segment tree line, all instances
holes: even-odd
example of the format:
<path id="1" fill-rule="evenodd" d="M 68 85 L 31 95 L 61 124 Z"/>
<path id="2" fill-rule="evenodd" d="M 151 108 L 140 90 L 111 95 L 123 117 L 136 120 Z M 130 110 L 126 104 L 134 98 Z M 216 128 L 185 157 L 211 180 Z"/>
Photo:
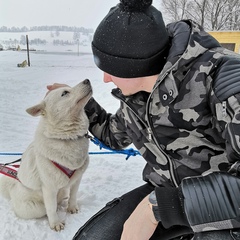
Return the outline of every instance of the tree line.
<path id="1" fill-rule="evenodd" d="M 93 29 L 89 28 L 79 27 L 59 26 L 34 26 L 29 28 L 25 26 L 23 27 L 9 27 L 3 26 L 1 27 L 0 28 L 0 32 L 22 32 L 39 31 L 53 31 L 58 32 L 62 31 L 69 32 L 80 32 L 86 34 L 93 33 Z"/>
<path id="2" fill-rule="evenodd" d="M 50 35 L 50 39 L 53 38 L 53 42 L 52 40 L 53 45 L 81 45 L 85 46 L 90 42 L 92 41 L 92 34 L 87 33 L 73 32 L 73 35 L 72 40 L 68 39 L 70 40 L 55 39 L 55 37 L 59 38 L 61 34 L 60 33 L 59 31 L 53 32 L 51 30 Z M 25 45 L 26 45 L 26 35 L 22 35 L 21 34 L 20 39 L 14 39 L 10 38 L 7 40 L 0 40 L 0 43 L 11 46 L 17 46 L 18 44 Z M 33 39 L 29 38 L 29 44 L 32 45 L 45 45 L 50 42 L 44 39 L 36 38 Z"/>
<path id="3" fill-rule="evenodd" d="M 205 29 L 209 31 L 228 30 L 240 30 L 240 0 L 170 0 L 172 1 L 166 0 L 162 0 L 163 11 L 162 11 L 165 16 L 166 20 L 170 22 L 178 21 L 182 19 L 192 19 L 200 25 Z"/>

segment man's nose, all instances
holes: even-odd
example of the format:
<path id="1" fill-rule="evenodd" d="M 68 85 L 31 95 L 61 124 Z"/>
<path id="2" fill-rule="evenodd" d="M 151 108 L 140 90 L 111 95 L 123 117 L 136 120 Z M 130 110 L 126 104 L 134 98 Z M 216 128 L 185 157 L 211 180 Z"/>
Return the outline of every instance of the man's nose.
<path id="1" fill-rule="evenodd" d="M 107 73 L 104 72 L 103 80 L 105 83 L 112 82 L 111 75 Z"/>

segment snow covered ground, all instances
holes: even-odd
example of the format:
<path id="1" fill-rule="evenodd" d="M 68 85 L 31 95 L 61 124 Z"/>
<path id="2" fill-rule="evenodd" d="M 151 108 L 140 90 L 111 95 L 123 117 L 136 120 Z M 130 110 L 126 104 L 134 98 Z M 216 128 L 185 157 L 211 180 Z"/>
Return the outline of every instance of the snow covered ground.
<path id="1" fill-rule="evenodd" d="M 25 109 L 40 102 L 45 95 L 46 91 L 46 85 L 51 84 L 55 82 L 66 83 L 72 86 L 87 78 L 91 80 L 94 92 L 94 96 L 102 106 L 110 112 L 114 113 L 119 106 L 119 102 L 111 96 L 111 90 L 114 86 L 111 84 L 104 84 L 102 80 L 102 73 L 95 65 L 91 54 L 80 55 L 52 54 L 34 52 L 30 53 L 31 67 L 22 68 L 18 68 L 17 64 L 27 59 L 26 52 L 0 51 L 0 152 L 23 152 L 32 140 L 36 126 L 39 120 L 27 114 Z M 41 219 L 25 220 L 17 218 L 11 208 L 11 204 L 0 196 L 0 240 L 71 240 L 78 228 L 96 212 L 102 208 L 107 202 L 140 185 L 144 184 L 141 177 L 141 172 L 145 164 L 144 160 L 140 156 L 130 157 L 128 161 L 125 160 L 126 156 L 122 155 L 110 154 L 112 155 L 90 155 L 90 164 L 83 177 L 78 194 L 78 203 L 80 207 L 80 213 L 72 215 L 67 214 L 65 230 L 57 233 L 50 229 L 46 217 Z M 4 163 L 9 162 L 18 158 L 18 156 L 0 156 L 0 162 Z M 98 147 L 91 142 L 89 152 L 100 151 Z"/>

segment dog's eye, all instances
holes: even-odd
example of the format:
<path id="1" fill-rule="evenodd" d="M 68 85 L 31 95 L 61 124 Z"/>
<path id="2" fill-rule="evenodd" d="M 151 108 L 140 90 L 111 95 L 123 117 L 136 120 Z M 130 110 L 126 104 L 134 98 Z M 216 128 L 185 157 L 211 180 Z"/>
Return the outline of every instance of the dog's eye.
<path id="1" fill-rule="evenodd" d="M 64 91 L 61 96 L 63 97 L 64 96 L 70 93 L 68 91 Z"/>

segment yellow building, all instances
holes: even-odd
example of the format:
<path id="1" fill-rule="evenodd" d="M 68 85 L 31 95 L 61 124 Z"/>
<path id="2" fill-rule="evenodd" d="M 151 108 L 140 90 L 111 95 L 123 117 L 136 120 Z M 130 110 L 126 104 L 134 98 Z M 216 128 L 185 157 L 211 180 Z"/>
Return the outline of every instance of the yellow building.
<path id="1" fill-rule="evenodd" d="M 217 31 L 215 32 L 213 31 L 208 33 L 218 40 L 219 43 L 224 47 L 228 49 L 237 52 L 235 53 L 240 53 L 240 31 Z"/>

